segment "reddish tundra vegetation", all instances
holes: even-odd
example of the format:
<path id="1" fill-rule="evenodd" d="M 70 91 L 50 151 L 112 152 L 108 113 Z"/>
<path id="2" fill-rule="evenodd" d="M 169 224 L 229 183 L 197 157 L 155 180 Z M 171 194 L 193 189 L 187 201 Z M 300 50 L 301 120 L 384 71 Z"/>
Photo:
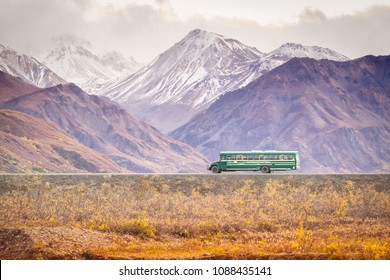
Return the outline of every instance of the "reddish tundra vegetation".
<path id="1" fill-rule="evenodd" d="M 44 175 L 20 175 L 12 176 L 2 175 L 0 179 L 0 259 L 390 259 L 390 200 L 389 175 L 187 175 L 78 175 L 74 176 Z"/>

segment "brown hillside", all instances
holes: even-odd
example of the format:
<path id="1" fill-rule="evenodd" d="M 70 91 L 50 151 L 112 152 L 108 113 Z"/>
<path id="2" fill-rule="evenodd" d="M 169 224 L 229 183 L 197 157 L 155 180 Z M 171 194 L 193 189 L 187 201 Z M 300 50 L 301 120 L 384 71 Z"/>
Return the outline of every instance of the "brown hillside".
<path id="1" fill-rule="evenodd" d="M 32 117 L 24 113 L 10 110 L 0 110 L 0 170 L 4 172 L 30 172 L 34 171 L 43 172 L 119 172 L 124 170 L 111 160 L 89 148 L 84 146 L 63 133 L 58 129 L 44 121 L 40 119 Z"/>
<path id="2" fill-rule="evenodd" d="M 109 100 L 103 100 L 97 96 L 89 95 L 73 84 L 60 85 L 46 89 L 32 88 L 30 92 L 25 88 L 19 89 L 21 81 L 13 77 L 5 75 L 4 82 L 0 81 L 1 93 L 5 96 L 0 103 L 0 109 L 4 109 L 23 112 L 34 117 L 42 119 L 58 128 L 65 134 L 82 144 L 96 151 L 105 155 L 122 167 L 132 172 L 155 172 L 166 173 L 199 172 L 205 170 L 206 160 L 198 151 L 188 145 L 162 134 L 153 127 L 137 119 L 131 115 L 119 105 Z"/>
<path id="3" fill-rule="evenodd" d="M 38 90 L 38 88 L 24 82 L 19 78 L 14 77 L 8 74 L 1 71 L 0 72 L 0 103 L 5 102 L 11 99 L 25 95 L 25 94 L 33 92 Z"/>

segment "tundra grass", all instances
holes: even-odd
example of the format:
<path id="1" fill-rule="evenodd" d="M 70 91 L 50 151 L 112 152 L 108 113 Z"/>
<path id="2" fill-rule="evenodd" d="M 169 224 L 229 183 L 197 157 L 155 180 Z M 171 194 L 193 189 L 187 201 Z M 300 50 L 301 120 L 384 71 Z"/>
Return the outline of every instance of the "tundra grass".
<path id="1" fill-rule="evenodd" d="M 298 180 L 288 177 L 262 177 L 260 184 L 254 177 L 240 176 L 220 184 L 214 176 L 212 180 L 197 180 L 195 175 L 187 177 L 179 176 L 174 180 L 156 180 L 157 176 L 138 176 L 136 180 L 111 180 L 110 174 L 103 180 L 66 183 L 46 180 L 41 176 L 30 176 L 17 186 L 3 182 L 3 189 L 0 193 L 0 254 L 3 259 L 28 258 L 101 259 L 390 259 L 390 192 L 387 185 L 374 184 L 369 180 Z M 26 237 L 21 244 L 16 243 L 22 232 Z"/>

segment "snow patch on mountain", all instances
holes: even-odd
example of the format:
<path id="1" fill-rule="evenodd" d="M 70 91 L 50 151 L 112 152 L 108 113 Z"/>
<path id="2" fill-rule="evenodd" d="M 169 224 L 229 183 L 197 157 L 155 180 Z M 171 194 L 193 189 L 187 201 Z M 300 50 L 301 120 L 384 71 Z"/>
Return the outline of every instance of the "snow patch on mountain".
<path id="1" fill-rule="evenodd" d="M 345 61 L 349 60 L 349 58 L 330 49 L 316 46 L 305 46 L 300 44 L 294 43 L 287 43 L 276 49 L 268 54 L 263 58 L 270 58 L 283 60 L 290 59 L 295 57 L 300 58 L 309 57 L 318 60 L 322 59 L 326 59 L 336 61 Z"/>
<path id="2" fill-rule="evenodd" d="M 207 104 L 213 101 L 222 93 L 236 87 L 235 83 L 241 79 L 241 75 L 248 73 L 248 67 L 263 55 L 257 49 L 246 46 L 235 40 L 226 38 L 220 35 L 197 29 L 191 32 L 183 39 L 136 73 L 127 78 L 104 89 L 101 93 L 119 102 L 124 103 L 131 100 L 138 100 L 147 99 L 148 103 L 154 104 L 171 103 L 182 103 L 196 108 Z"/>
<path id="3" fill-rule="evenodd" d="M 109 84 L 98 93 L 125 105 L 131 112 L 143 120 L 155 126 L 162 131 L 166 132 L 178 127 L 197 113 L 201 112 L 226 92 L 232 91 L 243 87 L 267 72 L 295 57 L 308 57 L 316 59 L 327 59 L 341 61 L 348 60 L 348 58 L 329 49 L 305 46 L 298 44 L 288 43 L 268 54 L 263 53 L 253 47 L 247 46 L 234 39 L 203 30 L 195 29 L 184 38 L 137 72 L 123 80 Z M 176 114 L 169 110 L 176 110 Z"/>
<path id="4" fill-rule="evenodd" d="M 21 54 L 10 48 L 0 44 L 0 70 L 5 72 L 13 76 L 21 78 L 24 81 L 30 84 L 43 88 L 54 86 L 59 84 L 66 83 L 66 81 L 47 67 L 34 58 L 26 55 Z"/>
<path id="5" fill-rule="evenodd" d="M 187 120 L 196 113 L 206 108 L 223 93 L 245 85 L 251 81 L 252 72 L 250 70 L 251 65 L 264 55 L 255 48 L 247 46 L 235 40 L 213 33 L 197 29 L 192 31 L 184 38 L 137 72 L 127 78 L 106 87 L 99 93 L 125 105 L 130 111 L 163 131 L 169 130 Z M 169 110 L 178 110 L 186 115 L 178 118 Z M 168 119 L 166 115 L 173 115 L 176 120 Z M 156 110 L 157 106 L 165 105 Z"/>
<path id="6" fill-rule="evenodd" d="M 82 88 L 87 92 L 92 94 L 100 90 L 102 86 L 109 82 L 112 82 L 129 75 L 139 69 L 138 63 L 132 57 L 126 58 L 118 52 L 108 52 L 100 54 L 93 50 L 90 44 L 83 43 L 76 40 L 71 40 L 69 41 L 61 41 L 59 45 L 47 55 L 44 57 L 44 63 L 56 71 L 68 81 L 76 84 Z"/>
<path id="7" fill-rule="evenodd" d="M 316 46 L 305 46 L 301 44 L 293 43 L 286 43 L 280 47 L 260 58 L 253 66 L 256 72 L 261 75 L 285 63 L 293 58 L 305 58 L 303 57 L 312 58 L 318 60 L 324 59 L 336 61 L 347 61 L 351 59 L 330 49 Z"/>

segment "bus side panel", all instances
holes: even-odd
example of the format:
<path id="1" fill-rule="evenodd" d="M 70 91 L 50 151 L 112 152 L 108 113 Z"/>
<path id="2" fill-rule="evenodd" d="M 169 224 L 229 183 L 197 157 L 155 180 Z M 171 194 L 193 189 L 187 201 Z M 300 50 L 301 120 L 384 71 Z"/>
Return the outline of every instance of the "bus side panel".
<path id="1" fill-rule="evenodd" d="M 220 161 L 219 164 L 220 170 L 223 171 L 229 170 L 227 168 L 227 162 L 225 161 Z"/>
<path id="2" fill-rule="evenodd" d="M 253 162 L 241 161 L 228 161 L 227 164 L 227 170 L 238 170 L 236 171 L 243 170 L 259 170 L 260 168 L 259 164 L 257 162 L 251 161 Z"/>

